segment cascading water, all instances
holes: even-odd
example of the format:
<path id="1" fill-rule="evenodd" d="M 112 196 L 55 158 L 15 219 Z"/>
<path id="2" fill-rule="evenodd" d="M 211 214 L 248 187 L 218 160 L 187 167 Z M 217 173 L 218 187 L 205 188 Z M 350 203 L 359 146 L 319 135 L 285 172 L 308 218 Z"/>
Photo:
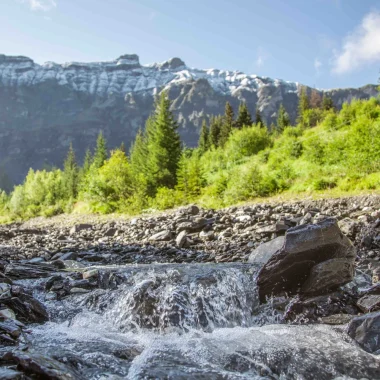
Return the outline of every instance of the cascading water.
<path id="1" fill-rule="evenodd" d="M 43 325 L 34 326 L 30 338 L 33 349 L 40 354 L 54 357 L 76 369 L 83 379 L 202 379 L 299 379 L 372 378 L 380 377 L 378 360 L 354 345 L 339 329 L 321 325 L 299 326 L 280 324 L 282 316 L 269 304 L 259 305 L 255 280 L 258 268 L 249 264 L 230 264 L 172 265 L 149 265 L 99 268 L 100 288 L 85 294 L 74 294 L 60 301 L 47 301 L 43 292 L 37 292 L 42 283 L 36 286 L 35 293 L 46 305 L 51 316 L 51 321 Z"/>

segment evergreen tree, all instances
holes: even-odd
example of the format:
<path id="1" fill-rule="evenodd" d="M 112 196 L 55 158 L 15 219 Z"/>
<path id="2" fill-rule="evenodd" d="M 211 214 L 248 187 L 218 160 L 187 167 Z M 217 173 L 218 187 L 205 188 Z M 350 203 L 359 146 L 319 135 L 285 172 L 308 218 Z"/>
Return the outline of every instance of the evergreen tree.
<path id="1" fill-rule="evenodd" d="M 281 134 L 285 128 L 286 127 L 290 125 L 290 120 L 289 116 L 284 107 L 282 103 L 279 108 L 277 122 L 277 129 Z"/>
<path id="2" fill-rule="evenodd" d="M 323 98 L 322 102 L 322 106 L 323 110 L 327 110 L 326 111 L 335 109 L 333 101 L 331 97 L 327 96 L 324 95 Z"/>
<path id="3" fill-rule="evenodd" d="M 93 165 L 95 168 L 99 168 L 103 166 L 105 161 L 106 161 L 108 156 L 107 152 L 106 141 L 104 137 L 102 132 L 100 132 L 97 139 L 97 143 L 93 159 Z"/>
<path id="4" fill-rule="evenodd" d="M 239 105 L 239 110 L 238 115 L 235 126 L 240 129 L 244 126 L 250 126 L 253 124 L 251 116 L 245 103 L 243 103 Z"/>
<path id="5" fill-rule="evenodd" d="M 210 134 L 209 129 L 207 125 L 205 120 L 203 120 L 202 127 L 200 133 L 200 135 L 198 145 L 199 148 L 201 153 L 203 153 L 207 151 L 209 149 L 210 145 Z"/>
<path id="6" fill-rule="evenodd" d="M 314 88 L 311 92 L 310 101 L 310 107 L 314 109 L 316 109 L 321 108 L 322 104 L 322 98 L 320 94 Z"/>
<path id="7" fill-rule="evenodd" d="M 256 105 L 255 121 L 256 125 L 258 125 L 262 127 L 265 127 L 265 125 L 262 119 L 258 105 L 257 107 Z"/>
<path id="8" fill-rule="evenodd" d="M 298 111 L 298 116 L 297 120 L 304 128 L 305 124 L 305 117 L 304 119 L 305 114 L 310 108 L 309 97 L 308 99 L 307 91 L 305 87 L 302 87 L 301 90 L 299 98 Z"/>
<path id="9" fill-rule="evenodd" d="M 119 150 L 125 153 L 126 153 L 126 149 L 125 144 L 123 141 L 120 146 Z"/>
<path id="10" fill-rule="evenodd" d="M 224 118 L 223 116 L 223 121 L 220 132 L 219 141 L 219 146 L 223 147 L 227 141 L 234 125 L 234 113 L 231 104 L 228 102 L 226 102 L 225 111 Z"/>
<path id="11" fill-rule="evenodd" d="M 199 153 L 195 150 L 188 149 L 184 149 L 179 163 L 178 174 L 178 183 L 176 189 L 182 192 L 183 197 L 187 201 L 193 199 L 201 194 L 201 190 L 205 184 L 202 168 L 200 161 L 200 157 Z"/>
<path id="12" fill-rule="evenodd" d="M 164 187 L 173 188 L 176 184 L 177 180 L 176 175 L 182 148 L 179 134 L 177 130 L 178 126 L 170 109 L 170 101 L 166 93 L 163 91 L 156 105 L 156 108 L 147 126 L 146 131 L 148 158 L 147 162 L 148 178 L 148 189 L 150 194 L 154 195 L 159 187 Z"/>
<path id="13" fill-rule="evenodd" d="M 143 174 L 145 175 L 147 170 L 147 153 L 148 155 L 147 147 L 146 138 L 140 128 L 137 134 L 134 142 L 131 147 L 130 152 L 130 163 L 132 172 L 136 175 Z M 151 122 L 151 119 L 148 119 L 146 123 L 147 124 Z"/>
<path id="14" fill-rule="evenodd" d="M 215 116 L 211 118 L 210 123 L 210 131 L 209 135 L 210 141 L 210 145 L 216 148 L 219 146 L 220 130 L 221 132 L 222 118 L 219 116 Z"/>
<path id="15" fill-rule="evenodd" d="M 92 163 L 92 157 L 90 149 L 87 149 L 85 155 L 82 170 L 83 174 L 87 174 L 89 170 Z"/>
<path id="16" fill-rule="evenodd" d="M 79 172 L 74 150 L 72 144 L 71 144 L 68 152 L 67 157 L 64 163 L 63 180 L 64 193 L 67 198 L 71 198 L 75 199 L 77 195 L 78 187 L 78 176 Z"/>

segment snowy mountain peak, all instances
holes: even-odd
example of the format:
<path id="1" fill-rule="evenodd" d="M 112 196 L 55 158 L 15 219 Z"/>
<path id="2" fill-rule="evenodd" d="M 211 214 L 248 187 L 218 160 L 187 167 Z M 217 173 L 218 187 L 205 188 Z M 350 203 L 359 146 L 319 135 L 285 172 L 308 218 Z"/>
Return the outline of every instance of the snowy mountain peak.
<path id="1" fill-rule="evenodd" d="M 141 65 L 137 54 L 125 54 L 113 61 L 84 63 L 80 62 L 71 62 L 60 64 L 49 62 L 39 65 L 29 58 L 20 56 L 15 57 L 0 55 L 0 84 L 7 86 L 32 86 L 50 80 L 54 80 L 60 85 L 70 86 L 74 90 L 102 96 L 106 96 L 111 93 L 124 95 L 133 92 L 147 92 L 154 94 L 161 89 L 187 82 L 193 82 L 204 78 L 216 92 L 223 94 L 233 94 L 242 89 L 252 92 L 256 92 L 264 86 L 283 86 L 287 92 L 296 92 L 298 87 L 296 83 L 287 82 L 245 74 L 239 71 L 229 71 L 213 69 L 207 70 L 188 68 L 181 58 L 174 57 L 164 62 L 147 65 Z"/>

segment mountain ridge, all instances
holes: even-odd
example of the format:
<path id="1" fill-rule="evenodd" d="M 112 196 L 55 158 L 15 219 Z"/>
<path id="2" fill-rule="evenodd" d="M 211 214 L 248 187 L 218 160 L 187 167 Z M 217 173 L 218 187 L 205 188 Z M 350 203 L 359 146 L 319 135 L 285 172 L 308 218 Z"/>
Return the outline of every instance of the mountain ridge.
<path id="1" fill-rule="evenodd" d="M 258 108 L 264 121 L 269 125 L 276 120 L 279 107 L 283 103 L 293 123 L 296 118 L 299 92 L 303 86 L 299 83 L 245 74 L 239 71 L 189 68 L 181 58 L 172 58 L 165 62 L 141 65 L 137 54 L 125 54 L 113 61 L 85 63 L 71 62 L 60 64 L 50 62 L 40 65 L 28 57 L 0 55 L 0 177 L 9 176 L 11 184 L 20 182 L 30 168 L 39 169 L 50 165 L 61 166 L 71 141 L 81 161 L 85 150 L 94 146 L 97 134 L 102 130 L 109 143 L 109 149 L 119 146 L 123 140 L 128 147 L 153 109 L 155 98 L 162 90 L 166 90 L 172 102 L 171 108 L 178 120 L 180 134 L 185 144 L 191 147 L 196 145 L 202 121 L 223 113 L 226 101 L 230 102 L 236 113 L 240 103 L 244 101 L 253 116 Z M 337 108 L 354 98 L 366 99 L 377 94 L 376 86 L 368 85 L 358 89 L 317 90 L 318 94 L 331 96 Z M 5 187 L 1 180 L 0 187 Z"/>

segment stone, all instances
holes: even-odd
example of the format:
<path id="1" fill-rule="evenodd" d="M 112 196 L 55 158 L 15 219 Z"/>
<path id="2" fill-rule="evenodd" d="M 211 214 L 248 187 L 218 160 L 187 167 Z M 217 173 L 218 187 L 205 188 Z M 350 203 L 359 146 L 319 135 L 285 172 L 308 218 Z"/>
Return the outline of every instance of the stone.
<path id="1" fill-rule="evenodd" d="M 322 317 L 321 318 L 322 323 L 332 325 L 340 325 L 349 323 L 354 317 L 353 315 L 345 314 L 333 314 L 333 315 Z"/>
<path id="2" fill-rule="evenodd" d="M 99 273 L 99 270 L 97 269 L 93 269 L 83 272 L 82 277 L 83 275 L 83 279 L 87 279 L 95 277 L 97 277 Z"/>
<path id="3" fill-rule="evenodd" d="M 28 349 L 28 352 L 16 351 L 8 352 L 2 357 L 2 361 L 11 364 L 17 365 L 18 370 L 27 374 L 29 378 L 56 380 L 71 380 L 75 379 L 82 380 L 83 378 L 77 370 L 73 368 L 68 364 L 64 364 L 46 355 L 40 354 Z"/>
<path id="4" fill-rule="evenodd" d="M 376 283 L 380 282 L 380 267 L 375 268 L 372 272 L 372 284 L 376 284 Z"/>
<path id="5" fill-rule="evenodd" d="M 339 258 L 337 259 L 331 259 L 323 262 L 312 267 L 310 274 L 302 287 L 301 291 L 306 294 L 319 294 L 336 288 L 350 282 L 354 277 L 354 263 L 352 259 Z"/>
<path id="6" fill-rule="evenodd" d="M 11 309 L 7 308 L 0 310 L 0 318 L 3 319 L 16 319 L 16 315 L 15 314 Z"/>
<path id="7" fill-rule="evenodd" d="M 183 248 L 186 245 L 187 241 L 187 234 L 186 230 L 182 230 L 177 236 L 176 239 L 176 244 L 179 248 Z"/>
<path id="8" fill-rule="evenodd" d="M 64 268 L 67 270 L 73 270 L 78 269 L 85 268 L 85 265 L 77 261 L 71 260 L 63 260 L 65 261 L 60 261 L 64 264 Z"/>
<path id="9" fill-rule="evenodd" d="M 206 241 L 211 241 L 215 239 L 215 235 L 213 231 L 211 230 L 209 231 L 201 231 L 199 235 L 199 238 Z"/>
<path id="10" fill-rule="evenodd" d="M 362 311 L 366 313 L 376 311 L 380 309 L 380 295 L 376 295 L 372 294 L 373 295 L 366 295 L 362 297 L 358 300 L 357 305 Z"/>
<path id="11" fill-rule="evenodd" d="M 63 261 L 68 260 L 76 260 L 78 256 L 79 255 L 75 252 L 68 252 L 66 253 L 65 253 L 60 256 L 59 255 L 59 259 Z"/>
<path id="12" fill-rule="evenodd" d="M 341 291 L 338 291 L 331 294 L 316 296 L 309 298 L 304 298 L 304 296 L 297 295 L 288 305 L 283 317 L 285 321 L 290 321 L 294 323 L 298 323 L 307 324 L 320 322 L 322 317 L 328 317 L 332 315 L 341 314 L 355 315 L 358 314 L 359 310 L 356 306 L 354 298 L 347 294 Z"/>
<path id="13" fill-rule="evenodd" d="M 5 380 L 22 380 L 24 377 L 22 373 L 18 371 L 12 370 L 14 369 L 4 368 L 0 368 L 0 379 Z"/>
<path id="14" fill-rule="evenodd" d="M 240 222 L 242 223 L 251 221 L 251 219 L 252 219 L 250 215 L 240 215 L 235 217 L 236 221 Z"/>
<path id="15" fill-rule="evenodd" d="M 78 224 L 74 226 L 70 229 L 70 235 L 72 235 L 81 231 L 91 229 L 94 227 L 90 224 L 86 224 L 82 223 L 84 224 Z"/>
<path id="16" fill-rule="evenodd" d="M 380 312 L 373 312 L 365 315 L 353 318 L 348 327 L 347 332 L 349 336 L 353 339 L 366 351 L 372 353 L 380 354 Z"/>
<path id="17" fill-rule="evenodd" d="M 200 211 L 198 206 L 194 205 L 191 205 L 186 208 L 186 212 L 192 215 L 198 215 Z"/>
<path id="18" fill-rule="evenodd" d="M 170 241 L 172 238 L 172 232 L 168 230 L 163 230 L 153 235 L 148 239 L 151 241 Z"/>
<path id="19" fill-rule="evenodd" d="M 74 287 L 70 289 L 70 293 L 73 294 L 83 294 L 88 293 L 91 291 L 88 289 Z"/>
<path id="20" fill-rule="evenodd" d="M 281 249 L 284 244 L 285 240 L 285 236 L 281 236 L 264 243 L 263 243 L 253 250 L 249 256 L 248 262 L 254 264 L 262 264 L 262 265 L 266 264 L 271 257 L 280 249 Z"/>
<path id="21" fill-rule="evenodd" d="M 328 268 L 333 263 L 329 263 L 324 267 L 318 267 L 312 272 L 313 267 L 325 261 L 333 259 L 346 259 L 345 272 L 341 272 L 340 277 L 343 282 L 335 281 L 332 287 L 337 287 L 346 283 L 352 279 L 353 275 L 350 263 L 354 263 L 356 257 L 356 253 L 355 249 L 350 241 L 340 230 L 335 219 L 329 218 L 316 224 L 299 226 L 289 229 L 285 236 L 285 242 L 282 248 L 274 254 L 259 272 L 257 283 L 261 302 L 263 302 L 272 295 L 280 295 L 281 293 L 294 294 L 301 291 L 302 287 L 311 274 L 313 276 L 311 280 L 313 284 L 313 290 L 316 294 L 326 292 L 326 287 L 314 276 L 324 268 Z"/>
<path id="22" fill-rule="evenodd" d="M 118 230 L 115 228 L 109 228 L 104 234 L 104 236 L 111 237 L 115 236 L 117 234 Z"/>
<path id="23" fill-rule="evenodd" d="M 338 222 L 338 224 L 342 232 L 346 235 L 350 237 L 352 237 L 354 234 L 357 224 L 356 222 L 349 218 L 344 218 Z"/>
<path id="24" fill-rule="evenodd" d="M 16 315 L 17 319 L 23 322 L 38 323 L 42 323 L 48 321 L 48 314 L 43 304 L 31 296 L 24 293 L 20 293 L 17 297 L 13 297 L 0 301 L 5 305 L 12 310 Z"/>
<path id="25" fill-rule="evenodd" d="M 45 263 L 31 264 L 24 263 L 26 264 L 22 264 L 16 263 L 18 264 L 10 264 L 6 266 L 4 274 L 12 279 L 26 279 L 46 277 L 50 276 L 52 272 L 56 270 L 52 264 Z"/>

